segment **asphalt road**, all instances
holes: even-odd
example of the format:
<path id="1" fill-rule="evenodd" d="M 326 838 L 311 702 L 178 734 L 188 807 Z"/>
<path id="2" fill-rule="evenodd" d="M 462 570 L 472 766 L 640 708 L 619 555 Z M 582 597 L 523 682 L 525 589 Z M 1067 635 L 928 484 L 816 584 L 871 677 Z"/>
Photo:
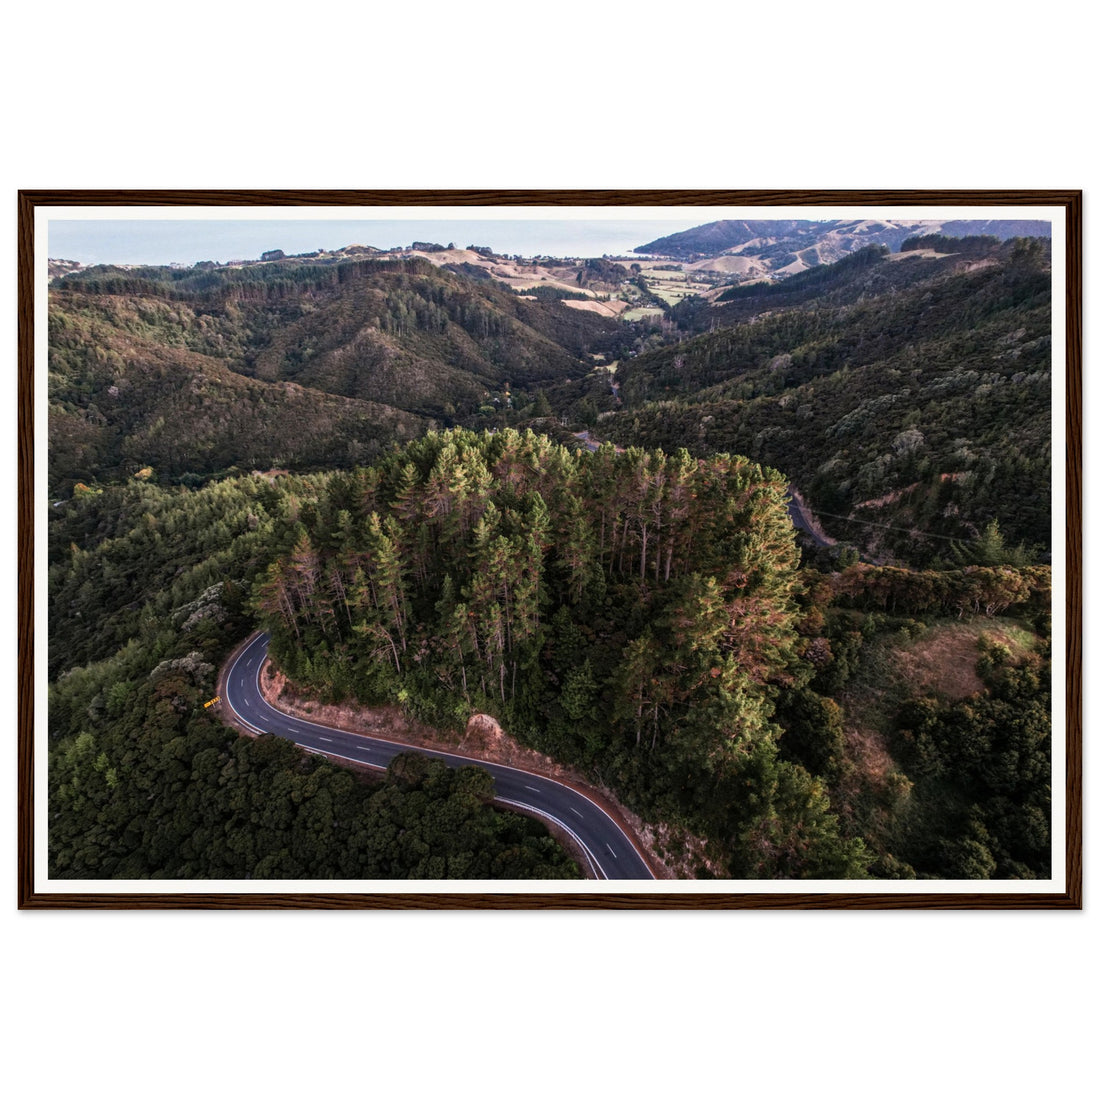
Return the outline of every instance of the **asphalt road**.
<path id="1" fill-rule="evenodd" d="M 818 546 L 834 545 L 819 535 L 811 526 L 803 511 L 801 506 L 794 496 L 788 491 L 788 510 L 793 526 L 807 535 Z"/>
<path id="2" fill-rule="evenodd" d="M 474 763 L 493 775 L 497 802 L 540 818 L 568 833 L 584 852 L 588 866 L 581 869 L 596 879 L 621 880 L 651 880 L 654 876 L 628 837 L 604 810 L 581 793 L 549 779 L 514 768 L 453 754 L 430 752 L 453 767 Z M 240 653 L 227 673 L 223 701 L 245 725 L 255 730 L 287 738 L 307 749 L 383 769 L 394 756 L 409 750 L 425 752 L 415 747 L 352 733 L 294 717 L 275 709 L 264 699 L 259 686 L 259 673 L 267 655 L 268 635 L 258 633 Z"/>

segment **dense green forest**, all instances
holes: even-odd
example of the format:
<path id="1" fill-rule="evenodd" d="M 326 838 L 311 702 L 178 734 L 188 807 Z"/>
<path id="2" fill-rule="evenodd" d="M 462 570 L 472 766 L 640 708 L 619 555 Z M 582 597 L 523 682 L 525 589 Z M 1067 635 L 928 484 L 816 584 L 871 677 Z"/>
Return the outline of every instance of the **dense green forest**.
<path id="1" fill-rule="evenodd" d="M 735 876 L 789 874 L 843 877 L 863 871 L 862 845 L 842 840 L 823 793 L 803 769 L 779 761 L 769 720 L 775 686 L 795 676 L 794 593 L 798 558 L 780 481 L 746 461 L 721 455 L 705 462 L 656 452 L 574 452 L 535 434 L 432 434 L 357 476 L 336 477 L 315 511 L 303 516 L 295 547 L 273 565 L 255 597 L 277 660 L 292 678 L 324 695 L 380 701 L 398 697 L 433 722 L 463 724 L 470 711 L 489 710 L 518 738 L 611 784 L 644 814 L 707 833 L 726 872 Z"/>
<path id="2" fill-rule="evenodd" d="M 491 807 L 492 779 L 479 768 L 451 771 L 422 757 L 396 759 L 380 786 L 276 739 L 239 737 L 202 706 L 216 691 L 217 666 L 253 625 L 247 598 L 273 554 L 290 544 L 298 512 L 323 492 L 328 474 L 308 479 L 283 477 L 276 486 L 262 478 L 229 479 L 198 490 L 167 490 L 138 481 L 78 498 L 51 514 L 49 757 L 51 875 L 76 878 L 578 878 L 576 866 L 539 823 Z"/>
<path id="3" fill-rule="evenodd" d="M 273 628 L 275 656 L 293 678 L 322 697 L 396 702 L 443 727 L 461 725 L 472 710 L 492 712 L 519 738 L 612 788 L 638 813 L 707 840 L 694 872 L 752 877 L 942 874 L 995 865 L 998 874 L 1043 873 L 1033 824 L 1049 814 L 1049 741 L 1044 631 L 1048 625 L 1049 570 L 976 567 L 918 573 L 859 565 L 828 575 L 800 567 L 779 478 L 744 460 L 629 450 L 572 451 L 531 433 L 430 435 L 364 470 L 300 476 L 230 478 L 195 491 L 137 482 L 77 497 L 51 514 L 51 852 L 58 873 L 88 876 L 133 875 L 346 874 L 347 865 L 304 863 L 292 835 L 299 810 L 287 811 L 282 839 L 264 839 L 273 820 L 231 798 L 239 769 L 256 770 L 255 791 L 279 790 L 297 807 L 335 805 L 325 783 L 347 784 L 331 766 L 294 795 L 320 765 L 240 742 L 203 709 L 226 651 L 260 620 Z M 889 775 L 872 775 L 845 739 L 845 709 L 858 710 L 862 676 L 878 685 L 886 654 L 959 622 L 1011 614 L 1013 644 L 990 643 L 982 666 L 994 687 L 985 713 L 900 686 L 879 723 L 897 763 Z M 981 744 L 1005 741 L 998 786 L 951 763 L 952 729 Z M 185 835 L 200 825 L 234 837 L 203 865 Z M 970 863 L 950 846 L 955 820 L 967 822 L 967 852 L 984 836 L 979 861 Z M 998 719 L 1019 711 L 1020 736 Z M 547 856 L 537 875 L 555 875 L 562 868 Z"/>
<path id="4" fill-rule="evenodd" d="M 1049 569 L 1000 566 L 917 572 L 857 565 L 828 577 L 800 568 L 781 478 L 742 459 L 602 448 L 594 453 L 563 448 L 538 435 L 505 430 L 488 436 L 459 432 L 425 437 L 367 471 L 334 477 L 315 509 L 301 515 L 295 545 L 270 567 L 254 598 L 281 668 L 324 698 L 398 699 L 428 721 L 461 726 L 472 711 L 489 711 L 521 740 L 609 786 L 646 819 L 669 822 L 706 839 L 708 872 L 737 877 L 848 877 L 901 867 L 933 876 L 955 866 L 950 850 L 929 855 L 895 830 L 898 815 L 926 802 L 924 771 L 915 780 L 898 768 L 878 786 L 860 775 L 844 744 L 839 698 L 858 672 L 863 648 L 880 635 L 906 638 L 947 617 L 1025 615 L 1018 645 L 993 647 L 1019 682 L 1013 698 L 1032 709 L 1028 737 L 1042 730 L 1044 660 L 1039 636 L 1049 613 Z M 1016 801 L 987 832 L 1002 873 L 1042 872 L 1031 848 L 1019 852 L 1004 835 L 1019 825 Z M 1036 814 L 1049 796 L 1049 762 L 1040 743 L 1014 789 Z M 887 726 L 907 746 L 901 726 L 915 701 L 900 698 Z M 984 794 L 960 782 L 968 813 L 990 814 Z M 854 800 L 846 816 L 834 811 L 831 796 Z"/>
<path id="5" fill-rule="evenodd" d="M 50 290 L 50 491 L 67 494 L 75 483 L 123 477 L 149 466 L 164 480 L 199 482 L 212 474 L 269 467 L 326 468 L 354 466 L 379 455 L 390 442 L 411 439 L 437 422 L 445 424 L 522 402 L 545 382 L 584 372 L 577 357 L 613 338 L 614 321 L 516 295 L 494 283 L 475 282 L 420 260 L 360 261 L 331 265 L 279 263 L 227 269 L 91 269 L 69 276 Z"/>
<path id="6" fill-rule="evenodd" d="M 571 768 L 654 828 L 656 855 L 680 876 L 750 878 L 1042 878 L 1050 874 L 1050 274 L 1047 242 L 937 237 L 911 241 L 899 255 L 874 247 L 779 282 L 734 287 L 669 308 L 660 322 L 617 322 L 562 305 L 563 291 L 518 297 L 502 285 L 416 260 L 274 263 L 236 268 L 88 269 L 54 285 L 50 304 L 49 759 L 51 873 L 75 878 L 576 877 L 580 871 L 539 824 L 493 808 L 488 774 L 403 758 L 374 783 L 270 738 L 240 738 L 206 709 L 221 661 L 255 627 L 271 630 L 272 656 L 298 689 L 322 700 L 396 705 L 456 738 L 473 712 L 492 714 L 517 741 Z M 839 545 L 799 544 L 787 511 L 793 481 Z M 607 263 L 584 270 L 610 281 L 630 274 Z"/>
<path id="7" fill-rule="evenodd" d="M 778 283 L 742 286 L 724 292 L 714 308 L 695 298 L 673 311 L 695 336 L 619 363 L 616 393 L 596 377 L 548 391 L 554 406 L 590 403 L 598 414 L 600 436 L 625 445 L 685 447 L 697 455 L 729 450 L 781 470 L 806 496 L 834 537 L 865 547 L 874 557 L 921 566 L 950 559 L 950 541 L 971 541 L 996 520 L 1008 545 L 1027 547 L 1040 559 L 1050 551 L 1051 325 L 1049 242 L 971 238 L 957 255 L 933 251 L 957 247 L 942 237 L 931 237 L 894 256 L 874 247 Z"/>

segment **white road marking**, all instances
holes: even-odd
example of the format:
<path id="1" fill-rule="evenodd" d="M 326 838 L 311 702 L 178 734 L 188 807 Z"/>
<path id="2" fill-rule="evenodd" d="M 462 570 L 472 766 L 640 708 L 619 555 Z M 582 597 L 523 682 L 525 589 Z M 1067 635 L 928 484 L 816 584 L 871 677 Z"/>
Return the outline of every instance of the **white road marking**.
<path id="1" fill-rule="evenodd" d="M 320 737 L 319 739 L 326 742 L 332 743 L 333 739 L 332 739 L 325 737 Z"/>
<path id="2" fill-rule="evenodd" d="M 526 789 L 530 790 L 537 793 L 539 792 L 539 789 L 535 787 L 528 785 L 525 784 Z"/>
<path id="3" fill-rule="evenodd" d="M 252 664 L 253 658 L 249 658 L 249 659 L 246 663 L 246 668 L 250 668 Z"/>
<path id="4" fill-rule="evenodd" d="M 512 805 L 541 817 L 545 817 L 565 829 L 574 838 L 584 851 L 598 878 L 607 878 L 607 875 L 599 865 L 591 849 L 587 848 L 581 839 L 571 832 L 565 824 L 542 811 L 519 803 L 514 803 L 499 797 L 496 802 L 508 805 Z M 256 638 L 256 652 L 259 656 L 261 665 L 266 656 L 266 645 L 267 639 L 263 634 Z M 335 755 L 354 762 L 360 762 L 383 771 L 386 765 L 371 763 L 367 760 L 356 761 L 355 758 L 337 754 L 330 750 L 325 754 L 330 756 Z M 460 754 L 452 754 L 454 759 L 486 766 L 486 762 L 473 757 L 467 757 Z M 623 839 L 636 853 L 645 866 L 645 861 L 631 841 L 629 837 L 623 834 Z M 581 792 L 575 792 L 593 805 L 595 810 L 599 810 L 602 816 L 603 811 L 596 803 Z M 244 719 L 242 715 L 233 708 L 242 722 L 258 732 L 264 732 L 261 728 L 250 724 Z M 504 773 L 522 774 L 519 769 L 503 766 L 499 769 Z M 605 846 L 614 859 L 618 859 L 617 853 L 605 841 Z M 396 746 L 402 750 L 410 747 L 395 742 L 388 743 Z M 541 788 L 528 787 L 528 789 L 541 793 Z M 573 809 L 574 814 L 583 819 L 584 815 Z M 306 732 L 293 727 L 288 727 L 294 732 Z M 242 689 L 245 685 L 245 681 L 242 677 Z M 257 687 L 259 683 L 259 671 L 257 677 Z M 245 699 L 248 706 L 253 705 Z M 306 751 L 317 751 L 306 748 Z M 251 665 L 251 657 L 248 664 Z M 331 739 L 323 739 L 331 742 Z"/>
<path id="5" fill-rule="evenodd" d="M 570 807 L 571 812 L 575 814 L 583 820 L 583 814 L 582 814 L 574 808 Z"/>
<path id="6" fill-rule="evenodd" d="M 576 833 L 564 822 L 552 816 L 544 810 L 522 803 L 500 798 L 498 802 L 544 818 L 557 825 L 570 835 L 583 851 L 587 859 L 596 879 L 607 879 L 608 875 L 599 863 L 592 851 Z"/>

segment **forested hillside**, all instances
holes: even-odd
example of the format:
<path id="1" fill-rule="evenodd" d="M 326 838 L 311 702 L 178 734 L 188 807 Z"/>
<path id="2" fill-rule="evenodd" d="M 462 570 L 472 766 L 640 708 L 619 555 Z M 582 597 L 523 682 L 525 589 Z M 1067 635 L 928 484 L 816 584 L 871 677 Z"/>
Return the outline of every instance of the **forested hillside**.
<path id="1" fill-rule="evenodd" d="M 1010 609 L 1041 618 L 1049 600 L 1049 571 L 973 568 L 925 574 L 854 567 L 826 583 L 799 568 L 781 478 L 742 459 L 613 449 L 573 452 L 528 432 L 487 435 L 431 435 L 365 472 L 334 478 L 314 511 L 302 514 L 294 547 L 271 566 L 254 599 L 281 668 L 325 699 L 399 700 L 424 719 L 460 727 L 472 711 L 487 711 L 528 744 L 607 783 L 639 814 L 705 838 L 707 857 L 695 870 L 735 877 L 849 877 L 901 866 L 913 874 L 951 865 L 952 853 L 910 866 L 908 843 L 892 854 L 883 848 L 912 784 L 900 769 L 870 777 L 845 743 L 841 707 L 827 696 L 846 690 L 872 637 L 948 616 L 990 616 Z M 1033 666 L 1028 643 L 1002 654 L 1004 664 Z M 1027 799 L 1043 798 L 1042 765 L 1026 775 Z M 1030 867 L 1006 841 L 996 866 Z M 849 805 L 840 817 L 829 804 L 830 785 Z M 1043 692 L 1041 660 L 1028 690 Z"/>
<path id="2" fill-rule="evenodd" d="M 717 307 L 683 306 L 684 322 L 704 333 L 618 364 L 616 395 L 594 380 L 550 393 L 556 404 L 587 400 L 603 412 L 598 429 L 605 439 L 650 446 L 684 446 L 697 455 L 730 450 L 779 469 L 803 491 L 831 534 L 865 548 L 876 557 L 922 565 L 951 558 L 951 541 L 971 542 L 996 521 L 1006 544 L 1046 555 L 1050 548 L 1051 318 L 1049 253 L 1043 242 L 977 238 L 959 244 L 964 256 L 946 254 L 956 245 L 936 237 L 892 257 L 875 248 L 780 283 L 735 288 L 724 293 Z"/>
<path id="3" fill-rule="evenodd" d="M 308 479 L 233 478 L 197 491 L 169 490 L 138 482 L 79 497 L 51 515 L 50 537 L 49 858 L 51 874 L 64 878 L 221 878 L 234 879 L 356 878 L 578 878 L 576 866 L 538 822 L 491 808 L 492 780 L 474 767 L 454 772 L 418 757 L 395 760 L 382 784 L 373 784 L 276 738 L 242 738 L 202 705 L 215 695 L 217 666 L 253 625 L 247 602 L 273 555 L 291 547 L 298 513 L 324 492 L 328 474 Z"/>
<path id="4" fill-rule="evenodd" d="M 388 444 L 421 434 L 436 421 L 470 419 L 520 400 L 525 388 L 583 372 L 577 357 L 607 338 L 615 322 L 550 303 L 523 299 L 496 285 L 471 281 L 420 260 L 361 260 L 332 265 L 277 263 L 227 269 L 93 268 L 68 276 L 50 291 L 50 481 L 54 491 L 65 495 L 77 481 L 114 480 L 149 466 L 166 480 L 197 479 L 235 467 L 293 466 L 297 468 L 350 466 L 371 460 Z"/>
<path id="5" fill-rule="evenodd" d="M 529 745 L 604 778 L 647 815 L 707 832 L 727 874 L 808 874 L 839 877 L 863 871 L 862 847 L 838 838 L 838 823 L 805 771 L 777 760 L 770 699 L 774 686 L 792 678 L 797 557 L 780 481 L 744 461 L 720 455 L 706 462 L 636 450 L 575 453 L 531 433 L 502 432 L 486 436 L 458 433 L 427 437 L 359 476 L 336 478 L 314 514 L 304 517 L 295 547 L 271 568 L 256 597 L 277 660 L 292 678 L 334 698 L 402 699 L 424 718 L 462 725 L 471 710 L 487 710 Z"/>
<path id="6" fill-rule="evenodd" d="M 775 282 L 717 287 L 669 303 L 647 293 L 644 275 L 603 260 L 584 269 L 600 287 L 648 303 L 632 321 L 567 308 L 560 285 L 523 293 L 418 259 L 280 258 L 246 266 L 77 270 L 53 285 L 50 299 L 49 758 L 51 871 L 66 877 L 573 877 L 581 872 L 540 826 L 493 809 L 489 776 L 403 759 L 375 784 L 274 740 L 240 738 L 209 710 L 220 662 L 254 628 L 272 632 L 271 655 L 297 691 L 331 704 L 398 707 L 457 742 L 471 714 L 488 713 L 513 737 L 616 799 L 643 823 L 654 857 L 682 878 L 1042 878 L 1050 875 L 1051 310 L 1048 242 L 939 235 L 909 240 L 898 254 L 876 246 Z M 793 482 L 836 544 L 799 544 L 787 510 Z"/>

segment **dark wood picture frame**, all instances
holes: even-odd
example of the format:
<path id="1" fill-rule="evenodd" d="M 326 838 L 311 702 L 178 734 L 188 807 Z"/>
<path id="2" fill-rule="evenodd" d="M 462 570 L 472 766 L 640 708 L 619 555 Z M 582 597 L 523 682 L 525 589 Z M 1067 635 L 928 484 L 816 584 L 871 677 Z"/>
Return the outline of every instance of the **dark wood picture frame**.
<path id="1" fill-rule="evenodd" d="M 1069 190 L 863 190 L 859 191 L 739 190 L 642 190 L 250 191 L 25 190 L 18 194 L 18 901 L 19 909 L 605 909 L 713 910 L 718 909 L 897 909 L 1074 910 L 1082 908 L 1082 366 L 1083 248 L 1081 191 Z M 36 440 L 34 434 L 35 300 L 45 289 L 35 285 L 35 212 L 42 207 L 259 207 L 471 206 L 659 206 L 663 207 L 760 206 L 868 207 L 905 206 L 1057 207 L 1065 216 L 1065 328 L 1066 520 L 1064 664 L 1066 669 L 1064 892 L 996 892 L 878 892 L 855 889 L 845 893 L 775 892 L 719 893 L 685 890 L 675 893 L 631 893 L 602 890 L 584 893 L 452 893 L 445 889 L 424 893 L 352 893 L 318 893 L 305 882 L 301 891 L 278 893 L 205 892 L 198 888 L 188 893 L 38 892 L 34 873 L 36 844 L 34 808 L 34 476 Z"/>

